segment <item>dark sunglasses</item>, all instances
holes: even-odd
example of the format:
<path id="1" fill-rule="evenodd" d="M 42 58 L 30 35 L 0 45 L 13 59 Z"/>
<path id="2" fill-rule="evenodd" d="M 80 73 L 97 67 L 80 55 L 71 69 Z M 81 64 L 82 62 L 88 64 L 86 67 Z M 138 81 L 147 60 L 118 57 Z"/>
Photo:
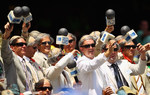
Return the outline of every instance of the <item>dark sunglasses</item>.
<path id="1" fill-rule="evenodd" d="M 36 50 L 38 48 L 35 46 L 31 47 Z"/>
<path id="2" fill-rule="evenodd" d="M 43 45 L 47 45 L 45 44 L 49 43 L 47 44 L 51 45 L 51 42 L 49 41 L 44 42 L 40 43 Z"/>
<path id="3" fill-rule="evenodd" d="M 14 46 L 23 46 L 23 45 L 27 46 L 27 43 L 23 43 L 22 42 L 18 43 L 15 43 Z"/>
<path id="4" fill-rule="evenodd" d="M 118 51 L 118 48 L 114 48 L 114 51 Z M 104 48 L 105 51 L 109 50 L 107 49 L 109 48 Z"/>
<path id="5" fill-rule="evenodd" d="M 83 45 L 80 47 L 89 48 L 91 47 L 89 46 L 94 47 L 95 47 L 95 44 L 86 44 L 88 45 Z"/>
<path id="6" fill-rule="evenodd" d="M 135 45 L 127 45 L 123 47 L 129 49 L 132 47 L 134 49 L 138 46 Z"/>
<path id="7" fill-rule="evenodd" d="M 53 88 L 54 87 L 39 87 L 41 88 L 36 88 L 43 91 L 44 91 L 48 89 L 51 91 Z"/>
<path id="8" fill-rule="evenodd" d="M 70 42 L 68 43 L 71 43 L 75 40 L 72 39 L 68 41 Z"/>

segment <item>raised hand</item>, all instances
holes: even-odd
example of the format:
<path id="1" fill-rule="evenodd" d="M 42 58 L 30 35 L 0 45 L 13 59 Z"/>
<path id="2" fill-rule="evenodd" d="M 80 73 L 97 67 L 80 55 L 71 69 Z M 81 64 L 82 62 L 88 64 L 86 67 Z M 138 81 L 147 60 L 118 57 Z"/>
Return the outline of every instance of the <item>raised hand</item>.
<path id="1" fill-rule="evenodd" d="M 3 37 L 3 39 L 7 39 L 10 35 L 13 30 L 14 26 L 12 25 L 8 22 L 7 22 L 4 27 L 5 31 Z"/>
<path id="2" fill-rule="evenodd" d="M 77 52 L 79 54 L 81 53 L 77 50 L 75 49 L 71 52 L 75 58 L 76 55 L 77 57 Z"/>
<path id="3" fill-rule="evenodd" d="M 138 43 L 137 45 L 137 49 L 139 53 L 142 60 L 146 60 L 146 50 L 145 46 L 141 45 L 141 43 Z"/>
<path id="4" fill-rule="evenodd" d="M 114 26 L 113 25 L 109 25 L 105 28 L 105 32 L 106 31 L 110 33 L 113 31 L 114 31 Z"/>

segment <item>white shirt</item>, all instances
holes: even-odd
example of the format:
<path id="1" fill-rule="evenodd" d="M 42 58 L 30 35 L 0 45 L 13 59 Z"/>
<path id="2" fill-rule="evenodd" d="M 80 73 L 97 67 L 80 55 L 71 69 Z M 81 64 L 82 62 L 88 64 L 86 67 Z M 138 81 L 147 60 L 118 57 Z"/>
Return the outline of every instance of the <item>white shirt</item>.
<path id="1" fill-rule="evenodd" d="M 96 57 L 92 59 L 92 60 L 83 55 L 82 57 L 77 60 L 77 67 L 79 71 L 78 77 L 82 84 L 82 88 L 81 86 L 82 90 L 80 91 L 83 91 L 83 95 L 102 95 L 102 89 L 106 87 L 106 82 L 104 77 L 101 72 L 98 68 L 108 59 L 106 57 L 103 52 L 102 54 L 100 54 Z"/>

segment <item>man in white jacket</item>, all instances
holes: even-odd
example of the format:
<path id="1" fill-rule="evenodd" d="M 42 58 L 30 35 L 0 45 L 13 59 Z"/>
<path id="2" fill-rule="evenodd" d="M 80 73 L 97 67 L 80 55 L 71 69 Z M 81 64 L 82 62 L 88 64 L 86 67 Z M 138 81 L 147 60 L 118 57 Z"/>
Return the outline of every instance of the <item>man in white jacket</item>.
<path id="1" fill-rule="evenodd" d="M 111 91 L 110 87 L 107 87 L 106 80 L 106 79 L 102 74 L 98 68 L 107 60 L 107 58 L 111 53 L 113 49 L 113 47 L 110 43 L 110 49 L 108 49 L 108 51 L 104 53 L 100 54 L 96 57 L 94 57 L 95 45 L 96 43 L 93 37 L 89 35 L 85 35 L 80 39 L 79 44 L 79 48 L 81 52 L 82 54 L 83 52 L 83 56 L 78 59 L 77 62 L 77 67 L 79 71 L 78 77 L 82 84 L 81 90 L 83 91 L 83 95 L 102 95 L 102 90 L 104 90 L 105 88 L 107 95 L 113 94 L 112 93 L 112 89 Z M 103 95 L 105 95 L 104 93 Z"/>
<path id="2" fill-rule="evenodd" d="M 48 79 L 50 80 L 53 87 L 53 93 L 55 94 L 61 91 L 62 88 L 73 88 L 73 84 L 70 79 L 70 77 L 67 71 L 64 69 L 70 61 L 74 60 L 74 58 L 79 51 L 78 50 L 74 50 L 66 55 L 64 57 L 64 55 L 60 48 L 53 48 L 49 54 L 48 63 L 52 65 L 48 68 L 46 68 L 45 72 L 46 72 L 45 74 Z"/>

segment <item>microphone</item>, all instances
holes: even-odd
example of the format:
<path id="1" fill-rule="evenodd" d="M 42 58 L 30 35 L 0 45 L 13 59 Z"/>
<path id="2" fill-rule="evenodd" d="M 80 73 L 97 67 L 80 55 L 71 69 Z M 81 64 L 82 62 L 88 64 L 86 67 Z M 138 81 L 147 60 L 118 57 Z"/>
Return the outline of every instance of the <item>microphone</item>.
<path id="1" fill-rule="evenodd" d="M 105 44 L 107 44 L 110 40 L 115 38 L 115 36 L 114 35 L 109 33 L 105 31 L 101 32 L 100 36 L 100 40 Z"/>
<path id="2" fill-rule="evenodd" d="M 121 30 L 121 34 L 125 37 L 123 38 L 128 42 L 132 41 L 134 39 L 138 36 L 134 30 L 133 29 L 129 30 L 131 29 L 126 25 L 124 26 L 122 26 L 120 32 Z"/>
<path id="3" fill-rule="evenodd" d="M 105 12 L 106 18 L 106 25 L 115 25 L 115 11 L 113 9 L 109 9 Z"/>
<path id="4" fill-rule="evenodd" d="M 63 51 L 63 45 L 68 45 L 69 40 L 67 36 L 68 34 L 68 30 L 65 28 L 60 28 L 58 32 L 58 35 L 56 37 L 56 44 L 58 44 Z"/>
<path id="5" fill-rule="evenodd" d="M 18 6 L 13 9 L 15 10 L 11 10 L 7 16 L 10 23 L 15 24 L 20 24 L 20 23 L 22 19 L 22 12 L 23 12 L 21 7 L 19 6 Z"/>
<path id="6" fill-rule="evenodd" d="M 71 70 L 70 74 L 72 75 L 70 76 L 73 76 L 77 84 L 79 81 L 77 77 L 78 71 L 76 66 L 76 62 L 73 60 L 67 64 L 67 67 Z"/>
<path id="7" fill-rule="evenodd" d="M 23 13 L 23 20 L 26 24 L 27 28 L 29 24 L 27 23 L 31 21 L 32 21 L 32 13 L 31 15 L 29 7 L 25 6 L 22 7 Z"/>

